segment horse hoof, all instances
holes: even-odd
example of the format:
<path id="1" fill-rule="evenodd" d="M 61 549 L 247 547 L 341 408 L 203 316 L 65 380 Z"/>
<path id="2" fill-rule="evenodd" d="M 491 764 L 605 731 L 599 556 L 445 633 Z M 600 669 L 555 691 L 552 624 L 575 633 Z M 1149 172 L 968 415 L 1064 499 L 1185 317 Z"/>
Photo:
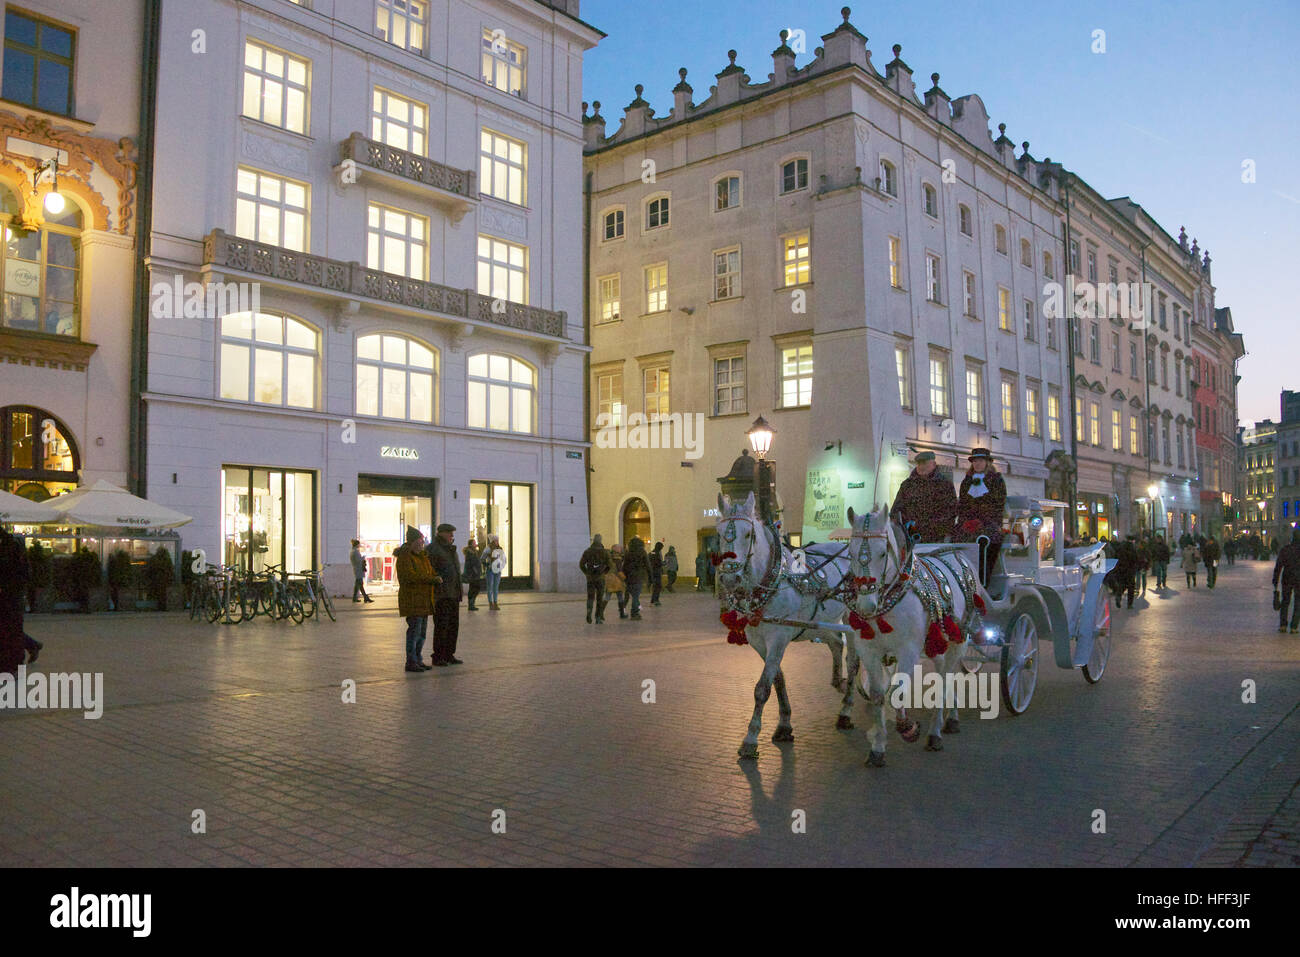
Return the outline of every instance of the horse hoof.
<path id="1" fill-rule="evenodd" d="M 756 744 L 743 743 L 738 750 L 739 757 L 743 759 L 757 759 L 759 754 Z"/>
<path id="2" fill-rule="evenodd" d="M 774 732 L 771 739 L 773 743 L 790 742 L 794 741 L 793 729 L 789 727 L 778 727 Z"/>
<path id="3" fill-rule="evenodd" d="M 866 767 L 877 768 L 885 766 L 885 753 L 872 751 L 865 763 Z"/>
<path id="4" fill-rule="evenodd" d="M 850 718 L 846 715 L 841 715 L 837 718 L 836 727 L 837 730 L 852 730 L 855 726 Z"/>
<path id="5" fill-rule="evenodd" d="M 919 723 L 911 719 L 904 719 L 903 721 L 896 724 L 897 730 L 904 741 L 911 743 L 917 741 L 920 733 L 919 728 Z"/>
<path id="6" fill-rule="evenodd" d="M 950 717 L 945 723 L 943 729 L 943 733 L 948 734 L 956 734 L 960 733 L 959 721 L 957 717 Z"/>
<path id="7" fill-rule="evenodd" d="M 926 751 L 938 752 L 943 750 L 943 746 L 941 737 L 934 735 L 929 735 L 927 741 L 925 748 Z"/>

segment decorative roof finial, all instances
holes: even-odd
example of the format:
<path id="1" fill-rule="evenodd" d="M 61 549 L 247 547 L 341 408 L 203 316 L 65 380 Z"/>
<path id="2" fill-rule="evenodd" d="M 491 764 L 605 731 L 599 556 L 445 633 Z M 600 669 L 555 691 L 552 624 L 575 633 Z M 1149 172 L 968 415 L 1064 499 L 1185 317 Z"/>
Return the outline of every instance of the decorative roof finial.
<path id="1" fill-rule="evenodd" d="M 581 105 L 582 105 L 582 114 L 585 118 L 589 107 L 589 103 L 587 101 L 583 101 Z"/>
<path id="2" fill-rule="evenodd" d="M 639 99 L 642 95 L 644 90 L 644 86 L 639 83 L 635 85 L 634 90 Z"/>
<path id="3" fill-rule="evenodd" d="M 789 31 L 786 29 L 782 29 L 779 34 L 779 37 L 783 45 L 784 45 L 789 35 Z"/>
<path id="4" fill-rule="evenodd" d="M 737 55 L 737 51 L 734 49 L 730 49 L 727 54 L 730 62 L 730 66 L 734 66 Z"/>
<path id="5" fill-rule="evenodd" d="M 841 10 L 841 14 L 843 19 L 845 23 L 848 23 L 851 12 L 850 7 L 844 6 Z"/>
<path id="6" fill-rule="evenodd" d="M 593 111 L 593 116 L 599 116 L 601 105 L 600 101 L 596 100 L 592 104 L 594 112 Z"/>
<path id="7" fill-rule="evenodd" d="M 940 74 L 936 72 L 931 74 L 932 83 L 936 86 L 938 86 Z"/>
<path id="8" fill-rule="evenodd" d="M 688 72 L 686 67 L 681 67 L 678 72 L 680 80 L 685 81 Z"/>
<path id="9" fill-rule="evenodd" d="M 1029 145 L 1030 147 L 1029 141 L 1022 141 L 1022 147 L 1023 151 L 1026 156 L 1029 152 Z"/>
<path id="10" fill-rule="evenodd" d="M 897 58 L 900 56 L 902 47 L 901 44 L 894 44 L 892 48 L 895 58 Z"/>
<path id="11" fill-rule="evenodd" d="M 1006 127 L 1006 123 L 1000 123 L 998 126 L 1000 134 L 1005 135 Z"/>

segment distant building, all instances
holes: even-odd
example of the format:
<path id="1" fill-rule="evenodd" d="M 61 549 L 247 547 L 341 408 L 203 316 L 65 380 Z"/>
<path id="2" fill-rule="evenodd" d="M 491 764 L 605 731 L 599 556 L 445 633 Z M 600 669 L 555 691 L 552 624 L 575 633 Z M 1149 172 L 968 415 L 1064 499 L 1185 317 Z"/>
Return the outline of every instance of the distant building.
<path id="1" fill-rule="evenodd" d="M 1192 397 L 1195 408 L 1198 471 L 1200 478 L 1201 512 L 1205 535 L 1217 537 L 1237 532 L 1233 497 L 1237 495 L 1237 393 L 1239 377 L 1236 370 L 1237 363 L 1245 353 L 1242 335 L 1235 331 L 1230 308 L 1215 309 L 1213 326 L 1194 326 L 1194 352 L 1195 374 Z"/>
<path id="2" fill-rule="evenodd" d="M 1277 427 L 1277 529 L 1280 540 L 1284 543 L 1289 540 L 1293 530 L 1300 526 L 1300 393 L 1287 390 L 1281 394 L 1281 406 L 1282 418 Z"/>
<path id="3" fill-rule="evenodd" d="M 1239 429 L 1238 456 L 1238 503 L 1237 514 L 1241 533 L 1258 534 L 1267 542 L 1276 534 L 1280 520 L 1280 510 L 1277 498 L 1277 422 L 1267 419 Z"/>

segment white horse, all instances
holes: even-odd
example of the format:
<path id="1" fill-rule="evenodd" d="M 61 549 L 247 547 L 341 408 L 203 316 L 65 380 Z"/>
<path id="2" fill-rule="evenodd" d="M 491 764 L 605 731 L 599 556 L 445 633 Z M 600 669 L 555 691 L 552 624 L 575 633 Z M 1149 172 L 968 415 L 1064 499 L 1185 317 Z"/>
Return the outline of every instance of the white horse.
<path id="1" fill-rule="evenodd" d="M 842 675 L 840 650 L 843 634 L 803 623 L 840 623 L 846 613 L 845 591 L 851 569 L 843 545 L 817 544 L 802 550 L 799 556 L 781 542 L 775 529 L 765 524 L 756 512 L 752 492 L 744 503 L 736 504 L 720 494 L 718 529 L 722 550 L 718 571 L 723 610 L 721 619 L 729 628 L 728 642 L 752 645 L 765 662 L 754 692 L 755 706 L 748 731 L 738 751 L 741 758 L 757 758 L 762 711 L 773 687 L 777 694 L 780 718 L 772 742 L 793 741 L 790 706 L 780 662 L 791 641 L 816 638 L 826 643 L 833 658 L 832 686 L 844 694 L 836 726 L 840 729 L 852 729 L 853 688 L 859 667 L 852 642 L 843 642 L 847 650 L 848 677 Z"/>
<path id="2" fill-rule="evenodd" d="M 931 658 L 940 677 L 959 667 L 966 641 L 980 622 L 979 613 L 986 607 L 975 572 L 962 555 L 954 555 L 950 561 L 915 556 L 904 532 L 890 517 L 887 507 L 866 515 L 855 515 L 851 507 L 846 513 L 852 530 L 850 560 L 856 594 L 848 623 L 857 630 L 853 640 L 867 682 L 864 690 L 873 724 L 868 730 L 871 752 L 866 764 L 872 767 L 884 766 L 887 735 L 883 709 L 890 686 L 885 659 L 894 659 L 898 673 L 910 679 L 923 654 Z M 934 715 L 926 745 L 928 751 L 942 751 L 942 733 L 959 733 L 959 723 L 955 707 L 943 700 Z M 916 724 L 900 708 L 896 726 L 906 741 L 917 740 Z"/>

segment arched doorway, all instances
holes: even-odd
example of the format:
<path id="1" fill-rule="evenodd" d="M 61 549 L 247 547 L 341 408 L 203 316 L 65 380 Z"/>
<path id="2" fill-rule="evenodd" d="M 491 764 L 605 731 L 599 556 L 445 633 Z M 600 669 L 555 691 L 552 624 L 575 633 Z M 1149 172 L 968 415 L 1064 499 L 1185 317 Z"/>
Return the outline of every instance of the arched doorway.
<path id="1" fill-rule="evenodd" d="M 626 546 L 633 537 L 640 537 L 643 542 L 650 542 L 651 520 L 649 508 L 643 499 L 635 497 L 628 500 L 623 507 L 621 513 L 621 543 Z"/>
<path id="2" fill-rule="evenodd" d="M 81 463 L 76 444 L 66 426 L 54 416 L 42 409 L 28 406 L 8 406 L 0 410 L 0 488 L 39 502 L 76 487 Z"/>

